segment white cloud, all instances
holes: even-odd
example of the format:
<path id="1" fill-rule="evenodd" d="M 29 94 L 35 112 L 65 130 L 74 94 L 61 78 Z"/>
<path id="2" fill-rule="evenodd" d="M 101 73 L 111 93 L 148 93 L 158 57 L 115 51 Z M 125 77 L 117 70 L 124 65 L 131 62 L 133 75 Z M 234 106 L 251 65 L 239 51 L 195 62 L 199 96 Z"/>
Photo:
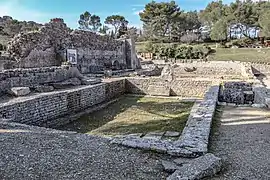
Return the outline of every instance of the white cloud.
<path id="1" fill-rule="evenodd" d="M 133 10 L 133 15 L 140 15 L 138 14 L 144 11 L 142 10 L 135 10 L 134 12 Z"/>

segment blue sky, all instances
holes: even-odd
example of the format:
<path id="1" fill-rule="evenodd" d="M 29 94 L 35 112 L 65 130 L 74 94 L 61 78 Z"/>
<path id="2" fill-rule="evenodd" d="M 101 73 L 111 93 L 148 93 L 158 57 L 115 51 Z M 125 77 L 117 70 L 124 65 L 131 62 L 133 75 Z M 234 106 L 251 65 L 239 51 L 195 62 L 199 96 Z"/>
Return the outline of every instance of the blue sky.
<path id="1" fill-rule="evenodd" d="M 49 22 L 51 18 L 59 17 L 63 18 L 70 28 L 78 28 L 77 22 L 80 14 L 86 11 L 101 16 L 102 21 L 108 16 L 113 14 L 117 14 L 125 16 L 128 21 L 130 22 L 130 26 L 134 26 L 138 27 L 142 25 L 141 24 L 138 14 L 144 7 L 144 5 L 152 0 L 0 0 L 0 16 L 8 15 L 14 18 L 19 20 L 34 21 L 41 23 Z M 211 0 L 176 0 L 181 9 L 186 10 L 196 10 L 203 9 Z M 226 3 L 231 1 L 229 0 L 225 0 Z M 165 1 L 170 1 L 168 0 L 162 0 Z"/>

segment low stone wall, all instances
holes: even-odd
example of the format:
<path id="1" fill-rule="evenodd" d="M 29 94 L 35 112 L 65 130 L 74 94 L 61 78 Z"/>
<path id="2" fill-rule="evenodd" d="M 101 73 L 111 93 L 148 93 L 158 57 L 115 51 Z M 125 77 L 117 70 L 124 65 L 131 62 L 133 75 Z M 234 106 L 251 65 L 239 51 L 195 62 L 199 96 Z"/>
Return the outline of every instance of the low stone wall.
<path id="1" fill-rule="evenodd" d="M 205 95 L 203 100 L 199 104 L 195 104 L 191 111 L 190 115 L 187 122 L 186 126 L 183 131 L 178 143 L 179 147 L 181 147 L 187 150 L 192 152 L 193 154 L 200 155 L 207 153 L 208 149 L 208 145 L 211 128 L 213 118 L 218 100 L 219 88 L 219 86 L 212 86 L 209 90 Z"/>
<path id="2" fill-rule="evenodd" d="M 44 84 L 49 83 L 60 82 L 76 76 L 76 75 L 71 67 L 67 66 L 62 66 L 60 67 L 45 67 L 41 68 L 19 69 L 11 69 L 0 72 L 0 94 L 3 93 L 7 92 L 11 87 L 18 87 L 23 86 L 32 87 L 36 85 Z"/>
<path id="3" fill-rule="evenodd" d="M 224 77 L 235 78 L 239 78 L 243 77 L 242 70 L 244 67 L 243 63 L 227 62 L 218 62 L 213 61 L 209 62 L 204 62 L 184 63 L 177 63 L 177 65 L 174 70 L 174 74 L 177 79 L 177 77 L 194 76 L 202 76 L 206 77 L 207 76 L 211 76 L 219 78 L 221 77 L 226 78 Z"/>
<path id="4" fill-rule="evenodd" d="M 204 93 L 210 88 L 212 84 L 211 80 L 202 79 L 190 78 L 176 79 L 171 82 L 169 82 L 160 78 L 127 78 L 126 81 L 126 91 L 127 93 L 138 94 L 142 94 L 158 96 L 173 96 L 194 97 L 203 97 Z"/>
<path id="5" fill-rule="evenodd" d="M 210 133 L 213 117 L 215 112 L 216 106 L 218 100 L 219 86 L 212 86 L 205 94 L 204 99 L 200 102 L 195 104 L 192 109 L 186 125 L 179 139 L 175 141 L 163 139 L 156 136 L 143 137 L 139 134 L 135 134 L 124 136 L 119 136 L 113 139 L 111 142 L 125 146 L 147 150 L 153 150 L 157 152 L 165 153 L 169 154 L 173 156 L 192 157 L 197 157 L 207 153 L 208 149 L 208 145 Z M 157 136 L 160 133 L 156 133 Z"/>
<path id="6" fill-rule="evenodd" d="M 219 101 L 222 102 L 238 104 L 252 104 L 254 101 L 254 93 L 252 87 L 252 83 L 245 82 L 241 81 L 243 82 L 225 82 L 222 86 L 221 84 L 221 88 L 219 96 Z"/>
<path id="7" fill-rule="evenodd" d="M 108 82 L 90 86 L 79 87 L 75 89 L 66 90 L 55 92 L 46 93 L 25 97 L 15 98 L 8 102 L 0 104 L 0 119 L 3 119 L 7 121 L 16 122 L 31 125 L 43 126 L 47 127 L 47 124 L 54 125 L 58 126 L 67 122 L 61 121 L 62 122 L 57 121 L 58 124 L 54 124 L 54 120 L 58 118 L 63 116 L 67 116 L 83 110 L 87 108 L 109 100 L 115 97 L 119 96 L 125 92 L 125 80 L 118 80 L 116 81 Z"/>
<path id="8" fill-rule="evenodd" d="M 253 73 L 258 75 L 269 76 L 270 74 L 270 65 L 266 64 L 260 64 L 255 63 L 251 64 L 251 65 Z"/>

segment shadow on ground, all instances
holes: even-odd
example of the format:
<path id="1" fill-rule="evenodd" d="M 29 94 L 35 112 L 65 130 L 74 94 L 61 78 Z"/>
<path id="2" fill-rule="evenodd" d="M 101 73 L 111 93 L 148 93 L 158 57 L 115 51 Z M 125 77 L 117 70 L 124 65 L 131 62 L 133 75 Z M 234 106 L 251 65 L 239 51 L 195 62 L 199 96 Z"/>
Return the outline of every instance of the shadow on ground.
<path id="1" fill-rule="evenodd" d="M 269 110 L 246 107 L 219 107 L 216 112 L 210 139 L 210 152 L 220 157 L 224 160 L 224 165 L 221 173 L 215 177 L 206 179 L 223 180 L 223 179 L 230 180 L 243 180 L 258 179 L 262 180 L 270 179 L 270 144 L 269 146 L 270 138 L 270 114 Z"/>
<path id="2" fill-rule="evenodd" d="M 160 98 L 139 97 L 129 96 L 123 96 L 120 100 L 110 105 L 104 109 L 90 114 L 85 115 L 80 118 L 76 121 L 64 126 L 57 128 L 63 130 L 69 130 L 84 133 L 107 135 L 129 134 L 134 133 L 144 133 L 155 131 L 176 131 L 181 132 L 185 125 L 189 115 L 189 113 L 194 103 L 192 102 L 181 102 L 181 100 L 174 99 Z"/>

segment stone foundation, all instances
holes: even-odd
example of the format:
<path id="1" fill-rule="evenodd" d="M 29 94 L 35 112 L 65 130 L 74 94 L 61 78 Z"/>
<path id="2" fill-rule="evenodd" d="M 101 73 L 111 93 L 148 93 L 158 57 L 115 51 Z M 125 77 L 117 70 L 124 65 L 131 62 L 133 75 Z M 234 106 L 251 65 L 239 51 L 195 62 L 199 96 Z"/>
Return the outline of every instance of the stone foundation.
<path id="1" fill-rule="evenodd" d="M 52 121 L 60 117 L 67 116 L 78 112 L 90 107 L 109 100 L 119 96 L 125 92 L 125 80 L 118 80 L 116 81 L 108 82 L 95 85 L 85 86 L 72 89 L 55 92 L 44 93 L 20 98 L 15 98 L 9 101 L 0 104 L 0 119 L 7 121 L 15 122 L 24 124 L 41 126 L 42 125 L 46 127 L 46 123 L 47 121 L 50 125 L 54 124 Z M 57 122 L 57 125 L 64 124 L 67 122 Z"/>
<path id="2" fill-rule="evenodd" d="M 213 82 L 210 80 L 206 79 L 186 78 L 180 79 L 176 79 L 171 82 L 164 80 L 161 78 L 128 78 L 127 77 L 126 88 L 127 93 L 138 94 L 148 95 L 161 96 L 172 96 L 193 97 L 203 97 L 203 96 L 208 89 L 212 86 Z"/>
<path id="3" fill-rule="evenodd" d="M 1 72 L 0 73 L 0 94 L 2 93 L 6 93 L 10 88 L 15 87 L 22 87 L 20 86 L 32 87 L 45 84 L 59 82 L 66 80 L 70 78 L 77 77 L 76 70 L 69 66 L 62 66 L 60 67 L 45 67 L 41 68 L 21 69 L 15 69 L 5 70 Z"/>

